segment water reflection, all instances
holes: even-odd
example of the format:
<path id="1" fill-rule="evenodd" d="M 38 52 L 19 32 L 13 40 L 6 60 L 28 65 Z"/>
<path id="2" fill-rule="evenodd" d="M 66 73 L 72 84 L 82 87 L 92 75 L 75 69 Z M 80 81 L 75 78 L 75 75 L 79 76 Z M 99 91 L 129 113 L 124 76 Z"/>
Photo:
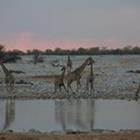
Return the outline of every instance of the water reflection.
<path id="1" fill-rule="evenodd" d="M 90 125 L 90 129 L 93 130 L 94 129 L 94 125 L 95 115 L 95 100 L 90 100 L 89 104 L 90 102 L 90 110 L 89 115 Z"/>
<path id="2" fill-rule="evenodd" d="M 95 105 L 95 100 L 90 100 L 87 102 L 83 103 L 82 100 L 68 100 L 66 101 L 62 100 L 58 100 L 56 101 L 55 102 L 55 114 L 56 120 L 61 126 L 63 131 L 67 130 L 65 129 L 88 130 L 93 130 L 94 128 L 94 123 Z"/>
<path id="3" fill-rule="evenodd" d="M 4 124 L 3 129 L 4 130 L 8 128 L 9 128 L 10 124 L 15 120 L 15 100 L 13 99 L 8 99 L 10 100 L 6 100 L 5 107 L 5 120 Z"/>
<path id="4" fill-rule="evenodd" d="M 88 99 L 84 100 L 47 100 L 14 100 L 0 100 L 0 130 L 5 130 L 9 129 L 13 130 L 17 132 L 21 132 L 26 130 L 35 129 L 39 130 L 43 132 L 72 130 L 75 131 L 89 131 L 95 129 L 108 129 L 112 130 L 127 129 L 140 129 L 140 100 L 136 102 L 131 100 L 131 102 L 123 100 L 92 100 Z"/>

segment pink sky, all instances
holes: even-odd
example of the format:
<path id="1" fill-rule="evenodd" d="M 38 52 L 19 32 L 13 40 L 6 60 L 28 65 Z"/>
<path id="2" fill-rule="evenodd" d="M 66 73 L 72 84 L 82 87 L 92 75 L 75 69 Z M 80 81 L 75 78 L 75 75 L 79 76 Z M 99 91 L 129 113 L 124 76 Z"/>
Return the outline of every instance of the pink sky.
<path id="1" fill-rule="evenodd" d="M 69 49 L 76 49 L 81 47 L 86 48 L 95 47 L 99 45 L 100 46 L 116 47 L 121 44 L 119 44 L 118 40 L 112 39 L 114 38 L 107 39 L 107 40 L 102 42 L 102 44 L 97 43 L 100 41 L 92 40 L 77 40 L 79 41 L 71 40 L 55 40 L 41 39 L 32 34 L 32 33 L 25 32 L 23 33 L 17 34 L 13 34 L 6 38 L 0 39 L 1 44 L 5 45 L 6 50 L 10 50 L 17 49 L 24 51 L 28 50 L 37 49 L 43 50 L 50 49 L 54 49 L 60 47 L 58 48 Z"/>

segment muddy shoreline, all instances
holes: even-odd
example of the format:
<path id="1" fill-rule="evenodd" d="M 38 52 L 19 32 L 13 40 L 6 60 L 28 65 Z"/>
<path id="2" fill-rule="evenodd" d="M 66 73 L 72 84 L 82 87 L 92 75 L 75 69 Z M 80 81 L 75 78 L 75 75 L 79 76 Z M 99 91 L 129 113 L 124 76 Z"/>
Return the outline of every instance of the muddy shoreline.
<path id="1" fill-rule="evenodd" d="M 70 132 L 65 134 L 57 133 L 33 133 L 29 132 L 25 133 L 20 133 L 6 132 L 0 133 L 0 140 L 32 140 L 47 140 L 45 139 L 54 140 L 78 140 L 89 140 L 93 139 L 100 140 L 123 140 L 139 140 L 140 138 L 140 130 L 130 131 L 132 130 L 122 130 L 124 131 L 114 132 L 109 131 L 97 132 L 93 132 L 83 133 L 85 132 L 79 133 L 81 132 L 74 133 Z"/>
<path id="2" fill-rule="evenodd" d="M 128 100 L 135 100 L 136 94 L 115 94 L 117 95 L 113 94 L 109 94 L 99 93 L 101 94 L 95 93 L 87 93 L 83 92 L 79 93 L 80 92 L 74 93 L 75 92 L 71 93 L 67 94 L 69 93 L 33 93 L 29 92 L 31 93 L 22 94 L 18 93 L 14 94 L 9 93 L 7 94 L 3 94 L 1 95 L 0 93 L 0 99 L 28 99 L 26 100 L 31 99 L 111 99 Z"/>

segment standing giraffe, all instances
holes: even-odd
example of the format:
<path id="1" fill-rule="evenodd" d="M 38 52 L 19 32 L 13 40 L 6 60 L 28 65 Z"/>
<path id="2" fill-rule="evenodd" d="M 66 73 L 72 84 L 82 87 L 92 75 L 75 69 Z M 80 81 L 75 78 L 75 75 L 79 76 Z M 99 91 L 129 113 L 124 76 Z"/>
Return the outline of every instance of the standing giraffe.
<path id="1" fill-rule="evenodd" d="M 71 72 L 72 68 L 72 62 L 70 58 L 70 56 L 68 56 L 67 65 L 67 74 Z"/>
<path id="2" fill-rule="evenodd" d="M 77 89 L 78 89 L 80 85 L 81 87 L 81 82 L 80 81 L 82 74 L 82 73 L 87 65 L 89 65 L 91 61 L 92 61 L 94 60 L 90 57 L 89 56 L 81 66 L 77 68 L 73 71 L 67 74 L 66 78 L 67 82 L 67 84 L 68 90 L 70 88 L 72 92 L 72 87 L 71 86 L 72 82 L 76 81 L 77 83 Z"/>
<path id="3" fill-rule="evenodd" d="M 90 87 L 91 90 L 94 90 L 94 86 L 92 85 L 94 85 L 95 77 L 93 70 L 93 63 L 95 63 L 95 61 L 93 59 L 90 63 L 90 72 L 87 78 L 86 84 L 86 88 L 88 91 Z"/>
<path id="4" fill-rule="evenodd" d="M 62 70 L 62 74 L 60 75 L 55 76 L 54 79 L 55 77 L 54 84 L 54 89 L 55 91 L 54 92 L 58 91 L 57 90 L 58 88 L 60 92 L 61 91 L 61 87 L 63 87 L 67 93 L 67 91 L 64 83 L 64 79 L 66 67 L 64 65 L 61 70 Z"/>
<path id="5" fill-rule="evenodd" d="M 5 83 L 7 87 L 7 90 L 9 86 L 11 91 L 11 88 L 13 90 L 15 82 L 15 78 L 11 73 L 6 67 L 1 60 L 0 64 L 5 75 Z"/>

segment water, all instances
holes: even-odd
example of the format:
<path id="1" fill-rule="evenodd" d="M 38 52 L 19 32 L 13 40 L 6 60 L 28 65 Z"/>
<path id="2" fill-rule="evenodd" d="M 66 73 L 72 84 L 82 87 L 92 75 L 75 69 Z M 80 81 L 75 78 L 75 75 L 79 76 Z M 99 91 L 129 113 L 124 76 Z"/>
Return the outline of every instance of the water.
<path id="1" fill-rule="evenodd" d="M 72 130 L 77 131 L 90 131 L 94 129 L 107 129 L 111 130 L 128 129 L 140 129 L 140 101 L 136 102 L 135 101 L 115 100 L 103 100 L 99 99 L 97 100 L 84 99 L 80 100 L 25 100 L 0 100 L 0 130 L 4 130 L 11 129 L 17 132 L 27 131 L 34 128 L 43 132 L 60 131 Z"/>

